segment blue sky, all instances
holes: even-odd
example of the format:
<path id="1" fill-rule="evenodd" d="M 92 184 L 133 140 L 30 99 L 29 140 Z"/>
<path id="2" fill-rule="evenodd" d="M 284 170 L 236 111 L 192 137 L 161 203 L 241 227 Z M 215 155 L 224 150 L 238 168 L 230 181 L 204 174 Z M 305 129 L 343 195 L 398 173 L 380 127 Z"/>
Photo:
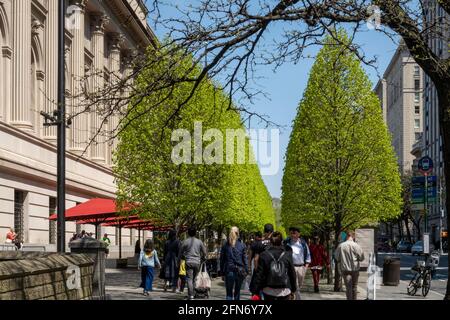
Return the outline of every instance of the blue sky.
<path id="1" fill-rule="evenodd" d="M 262 86 L 264 90 L 269 96 L 268 98 L 260 97 L 256 104 L 245 106 L 253 111 L 269 116 L 271 121 L 283 127 L 280 137 L 279 154 L 279 169 L 276 175 L 263 175 L 266 186 L 273 197 L 281 197 L 281 186 L 284 164 L 284 158 L 291 131 L 292 123 L 296 115 L 298 105 L 307 84 L 310 68 L 314 62 L 313 59 L 303 59 L 298 64 L 286 63 L 274 73 L 271 66 L 260 67 L 256 76 L 261 76 L 265 78 L 257 82 Z M 373 83 L 375 85 L 389 63 L 394 53 L 397 46 L 392 40 L 380 32 L 373 30 L 368 30 L 358 34 L 354 41 L 363 48 L 366 55 L 370 57 L 377 57 L 377 70 L 371 67 L 363 66 Z M 281 31 L 281 27 L 275 26 L 271 31 L 271 35 L 275 36 Z M 162 14 L 163 18 L 167 18 L 173 11 L 169 9 L 163 9 Z M 164 38 L 164 30 L 157 28 L 155 32 L 159 38 Z M 260 128 L 265 127 L 265 124 L 258 124 L 257 121 L 252 121 L 252 128 Z M 316 47 L 310 50 L 312 54 L 321 48 Z"/>

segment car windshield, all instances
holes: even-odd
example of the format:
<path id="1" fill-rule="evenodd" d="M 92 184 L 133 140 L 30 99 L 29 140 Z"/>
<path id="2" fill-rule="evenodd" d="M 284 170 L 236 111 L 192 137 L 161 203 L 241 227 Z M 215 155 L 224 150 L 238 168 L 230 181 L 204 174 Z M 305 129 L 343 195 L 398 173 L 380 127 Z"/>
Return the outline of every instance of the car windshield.
<path id="1" fill-rule="evenodd" d="M 415 243 L 415 246 L 419 246 L 423 245 L 423 241 L 419 241 Z"/>

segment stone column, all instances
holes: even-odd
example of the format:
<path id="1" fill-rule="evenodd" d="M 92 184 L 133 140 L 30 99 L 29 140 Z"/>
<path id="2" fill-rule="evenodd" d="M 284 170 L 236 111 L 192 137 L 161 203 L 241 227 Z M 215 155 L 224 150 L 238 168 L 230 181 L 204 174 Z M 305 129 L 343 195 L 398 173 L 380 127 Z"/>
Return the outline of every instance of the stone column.
<path id="1" fill-rule="evenodd" d="M 79 155 L 83 154 L 86 148 L 89 137 L 89 116 L 88 112 L 84 110 L 86 107 L 86 100 L 83 96 L 83 85 L 85 81 L 85 9 L 87 0 L 71 0 L 69 8 L 70 19 L 71 23 L 70 26 L 73 37 L 72 44 L 72 100 L 70 113 L 74 116 L 70 132 L 70 139 L 69 150 Z"/>
<path id="2" fill-rule="evenodd" d="M 13 48 L 13 72 L 12 95 L 12 103 L 10 115 L 11 124 L 19 128 L 26 130 L 33 130 L 31 119 L 30 93 L 29 92 L 31 76 L 31 1 L 13 1 L 13 24 L 12 28 Z"/>
<path id="3" fill-rule="evenodd" d="M 91 16 L 92 38 L 92 49 L 94 57 L 93 66 L 93 74 L 92 78 L 94 95 L 98 96 L 98 92 L 104 88 L 104 70 L 105 62 L 104 64 L 105 56 L 105 27 L 109 20 L 107 16 L 100 14 L 96 14 Z M 105 164 L 106 156 L 106 146 L 104 132 L 105 130 L 101 110 L 102 106 L 98 104 L 92 109 L 91 120 L 91 138 L 96 136 L 91 147 L 91 157 L 93 161 L 103 164 Z"/>
<path id="4" fill-rule="evenodd" d="M 110 33 L 110 54 L 109 59 L 110 61 L 111 85 L 115 86 L 120 82 L 122 78 L 121 71 L 121 48 L 124 42 L 124 36 L 119 33 Z M 113 114 L 110 116 L 108 124 L 109 139 L 115 135 L 117 127 L 119 123 L 119 115 L 118 110 L 114 110 Z M 108 141 L 107 146 L 107 163 L 110 167 L 112 164 L 112 152 L 116 149 L 117 145 L 117 138 L 112 141 Z M 120 99 L 122 97 L 118 96 L 114 98 Z M 114 104 L 111 106 L 116 107 L 116 105 Z"/>
<path id="5" fill-rule="evenodd" d="M 46 45 L 45 60 L 46 58 L 46 69 L 45 100 L 44 109 L 47 113 L 52 115 L 53 111 L 57 109 L 57 94 L 58 84 L 57 82 L 58 66 L 56 62 L 58 58 L 58 2 L 53 0 L 48 2 L 48 12 L 45 31 L 47 40 Z M 43 131 L 44 139 L 56 144 L 57 129 L 54 125 L 50 127 L 44 127 Z M 42 116 L 39 121 L 43 121 Z"/>
<path id="6" fill-rule="evenodd" d="M 84 238 L 82 239 L 75 240 L 68 243 L 72 253 L 82 254 L 86 254 L 90 256 L 94 261 L 94 266 L 93 289 L 92 298 L 95 300 L 106 300 L 105 283 L 105 275 L 106 255 L 106 251 L 107 245 L 103 242 L 95 239 L 89 238 Z"/>

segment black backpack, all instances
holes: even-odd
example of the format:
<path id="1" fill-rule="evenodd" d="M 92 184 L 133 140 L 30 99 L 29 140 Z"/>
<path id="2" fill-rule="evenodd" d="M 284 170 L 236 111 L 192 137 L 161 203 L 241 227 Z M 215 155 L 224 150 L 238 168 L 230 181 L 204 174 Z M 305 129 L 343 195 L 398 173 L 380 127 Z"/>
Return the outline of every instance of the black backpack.
<path id="1" fill-rule="evenodd" d="M 288 288 L 288 276 L 287 269 L 285 263 L 281 261 L 282 257 L 284 256 L 285 252 L 283 252 L 277 260 L 268 250 L 266 252 L 271 256 L 272 260 L 270 263 L 268 276 L 267 281 L 267 287 L 274 288 Z"/>

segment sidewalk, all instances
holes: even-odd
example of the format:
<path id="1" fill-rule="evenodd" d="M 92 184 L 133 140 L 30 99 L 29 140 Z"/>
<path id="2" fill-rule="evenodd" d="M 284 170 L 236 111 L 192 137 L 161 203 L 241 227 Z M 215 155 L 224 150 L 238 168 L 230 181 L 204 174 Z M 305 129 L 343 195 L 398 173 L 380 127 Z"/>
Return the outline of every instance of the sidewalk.
<path id="1" fill-rule="evenodd" d="M 184 300 L 187 294 L 187 287 L 184 294 L 168 292 L 164 292 L 163 287 L 163 281 L 157 278 L 155 279 L 154 290 L 149 296 L 142 296 L 142 289 L 138 287 L 140 283 L 140 272 L 136 269 L 106 269 L 106 292 L 109 298 L 113 300 Z M 408 296 L 406 289 L 409 282 L 401 281 L 399 286 L 385 286 L 381 285 L 377 291 L 377 300 L 443 300 L 443 295 L 431 290 L 425 298 L 421 296 L 419 291 L 415 297 Z M 301 294 L 303 300 L 346 300 L 345 291 L 337 292 L 333 292 L 333 285 L 326 284 L 326 280 L 322 279 L 320 286 L 320 293 L 314 293 L 312 279 L 310 271 L 308 271 Z M 225 290 L 224 283 L 220 278 L 212 279 L 212 284 L 210 300 L 225 300 Z M 358 300 L 365 300 L 367 296 L 367 272 L 362 272 L 360 276 L 358 288 Z M 241 290 L 241 300 L 250 300 L 250 295 L 247 290 Z"/>

